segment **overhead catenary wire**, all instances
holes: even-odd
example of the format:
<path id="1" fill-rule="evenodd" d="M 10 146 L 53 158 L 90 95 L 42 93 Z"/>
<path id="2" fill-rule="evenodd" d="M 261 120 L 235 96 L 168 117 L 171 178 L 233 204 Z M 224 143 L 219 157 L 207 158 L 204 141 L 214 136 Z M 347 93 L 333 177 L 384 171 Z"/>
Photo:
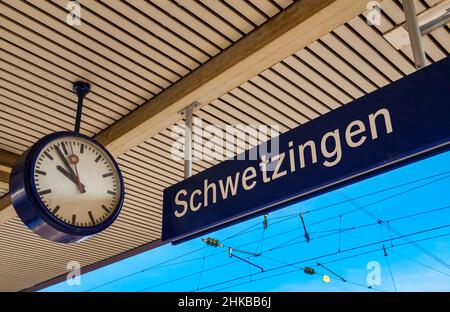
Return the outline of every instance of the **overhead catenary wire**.
<path id="1" fill-rule="evenodd" d="M 340 215 L 339 218 L 339 235 L 338 248 L 338 252 L 340 252 L 341 248 L 341 236 L 342 226 L 341 228 L 342 222 L 342 215 Z"/>
<path id="2" fill-rule="evenodd" d="M 426 180 L 436 177 L 443 177 L 420 185 L 413 188 L 414 190 L 442 180 L 442 179 L 450 177 L 450 175 L 446 176 L 450 171 L 445 171 L 443 172 L 413 180 L 400 184 L 368 193 L 352 198 L 353 199 L 363 198 L 394 189 Z M 91 291 L 111 284 L 119 281 L 155 268 L 162 267 L 166 264 L 194 253 L 204 250 L 208 246 L 203 246 L 203 247 L 190 251 L 162 262 L 115 279 L 88 289 L 87 291 Z M 229 236 L 221 241 L 225 241 L 241 235 L 247 234 L 246 230 L 250 230 L 253 228 L 260 227 L 260 221 L 258 223 L 250 226 L 233 235 Z M 348 200 L 341 201 L 318 208 L 314 210 L 308 212 L 312 212 L 327 208 L 347 202 Z M 183 260 L 176 264 L 181 264 L 187 261 L 194 261 L 198 259 Z M 389 196 L 377 201 L 378 203 L 393 197 Z M 206 257 L 214 256 L 219 254 L 222 252 L 218 252 Z M 327 218 L 319 221 L 323 222 L 326 221 L 330 218 Z M 444 209 L 448 207 L 443 207 L 442 208 L 438 208 L 435 210 Z M 271 222 L 272 226 L 278 222 Z M 239 245 L 238 247 L 244 246 L 249 244 Z M 399 195 L 405 193 L 403 192 L 394 195 Z M 295 217 L 297 217 L 299 213 L 295 213 Z M 287 218 L 291 216 L 283 216 Z M 319 223 L 315 223 L 310 225 L 314 225 Z M 406 192 L 413 190 L 409 189 Z M 273 220 L 277 218 L 270 218 Z M 416 214 L 419 215 L 423 212 Z M 336 215 L 341 216 L 342 214 Z M 271 237 L 266 237 L 267 239 Z"/>
<path id="3" fill-rule="evenodd" d="M 223 267 L 228 266 L 235 263 L 240 262 L 240 260 L 236 260 L 234 261 L 218 265 L 196 272 L 192 273 L 167 281 L 156 284 L 149 287 L 147 287 L 137 290 L 137 292 L 142 292 L 157 287 L 167 284 L 186 278 L 195 276 L 201 273 L 202 273 L 213 270 Z M 199 288 L 199 290 L 201 289 L 203 288 Z"/>
<path id="4" fill-rule="evenodd" d="M 202 274 L 199 274 L 199 276 L 197 282 L 197 290 L 198 290 L 200 285 Z M 201 266 L 201 270 L 199 271 L 203 271 L 205 262 L 205 259 L 207 258 L 203 257 L 202 265 Z"/>
<path id="5" fill-rule="evenodd" d="M 412 243 L 413 246 L 441 264 L 445 266 L 449 269 L 450 268 L 448 264 L 440 258 L 435 255 L 421 246 L 415 243 Z M 377 220 L 380 225 L 381 238 L 384 240 L 383 235 L 382 226 L 387 226 L 390 236 L 390 241 L 392 246 L 391 231 L 395 231 L 396 235 L 402 235 L 400 231 L 396 230 L 387 222 L 381 220 Z M 386 261 L 389 271 L 393 286 L 395 291 L 397 291 L 397 287 L 395 281 L 390 263 L 388 256 L 384 243 L 383 244 L 383 248 Z M 360 209 L 369 216 L 374 219 L 378 219 L 374 214 L 361 207 L 355 200 L 350 200 L 351 204 Z M 412 242 L 408 237 L 404 237 L 405 241 Z M 348 197 L 343 193 L 340 194 L 345 197 L 344 198 L 348 199 Z"/>
<path id="6" fill-rule="evenodd" d="M 263 254 L 266 252 L 271 252 L 278 249 L 286 247 L 289 247 L 285 245 L 283 246 L 276 246 L 278 247 L 268 249 L 260 253 Z M 397 239 L 407 237 L 411 235 L 405 236 L 406 235 L 401 235 L 396 238 L 392 238 L 392 240 L 396 240 Z M 302 241 L 300 242 L 293 243 L 289 246 L 295 245 L 299 243 L 305 242 L 306 241 Z M 381 240 L 383 241 L 379 241 L 378 243 L 383 243 L 390 240 Z M 341 252 L 350 250 L 348 249 L 343 249 L 345 250 L 341 250 Z M 423 232 L 424 231 L 420 231 L 420 232 L 415 233 L 418 234 L 419 234 Z M 368 244 L 365 246 L 369 246 L 373 244 L 371 243 L 372 244 Z M 324 237 L 328 235 L 330 235 L 329 234 L 322 236 Z M 450 226 L 450 225 L 443 226 L 446 227 Z M 411 234 L 414 235 L 416 235 L 415 234 Z M 340 252 L 335 252 L 338 253 Z M 351 248 L 350 249 L 351 251 Z"/>
<path id="7" fill-rule="evenodd" d="M 214 270 L 230 265 L 239 261 L 240 260 L 236 260 L 231 262 L 221 264 L 196 272 L 184 275 L 177 278 L 172 279 L 168 281 L 158 283 L 151 286 L 140 289 L 138 292 L 149 290 L 160 286 L 178 281 L 186 278 L 195 276 L 201 273 Z M 294 262 L 290 264 L 264 270 L 264 272 L 256 273 L 252 274 L 254 275 L 272 271 L 286 267 L 291 265 L 298 264 L 310 261 L 315 261 L 324 258 L 339 254 L 336 252 L 326 254 Z M 397 240 L 405 237 L 417 235 L 450 227 L 450 224 L 448 224 L 426 229 L 412 233 L 406 234 L 399 237 L 394 237 L 393 240 Z M 352 251 L 382 243 L 384 241 L 378 241 L 366 244 L 352 247 L 341 251 L 341 253 Z M 205 286 L 198 289 L 200 290 L 209 288 L 212 286 Z M 437 237 L 442 237 L 446 235 L 450 235 L 450 233 L 443 235 Z M 246 275 L 241 278 L 249 277 L 249 275 Z M 324 262 L 325 265 L 327 262 Z"/>
<path id="8" fill-rule="evenodd" d="M 327 267 L 326 267 L 322 264 L 318 262 L 317 261 L 317 266 L 322 267 L 327 271 L 332 274 L 339 278 L 340 279 L 344 282 L 347 282 L 347 280 L 340 275 L 336 273 Z"/>
<path id="9" fill-rule="evenodd" d="M 379 220 L 380 224 L 387 226 L 385 222 L 383 222 L 376 216 L 372 213 L 365 209 L 368 206 L 362 206 L 356 202 L 356 201 L 349 198 L 348 196 L 341 192 L 341 194 L 344 198 L 349 199 L 351 204 L 357 208 L 354 208 L 362 211 L 370 217 L 374 219 L 375 220 Z M 413 244 L 416 248 L 423 252 L 444 266 L 448 269 L 450 269 L 450 265 L 446 262 L 440 258 L 424 248 L 423 247 L 416 244 Z M 402 233 L 391 226 L 389 226 L 389 229 L 399 235 Z"/>
<path id="10" fill-rule="evenodd" d="M 114 283 L 144 272 L 154 269 L 163 268 L 168 266 L 184 264 L 188 262 L 198 261 L 203 259 L 221 254 L 224 252 L 217 252 L 207 256 L 194 258 L 172 263 L 171 262 L 202 250 L 204 250 L 209 247 L 205 246 L 200 248 L 190 251 L 186 253 L 164 261 L 158 264 L 153 265 L 132 273 L 115 279 L 88 289 L 87 291 L 91 291 Z M 425 214 L 450 209 L 450 205 L 446 205 L 441 207 L 435 208 L 425 211 L 423 211 L 386 220 L 386 222 L 392 222 L 401 220 Z M 304 242 L 306 241 L 297 242 L 290 245 L 286 245 L 294 240 L 304 237 L 303 236 L 295 237 L 295 238 L 276 246 L 268 249 L 271 251 Z M 357 226 L 341 229 L 341 232 L 345 233 L 347 231 L 366 227 L 373 226 L 378 224 L 378 222 L 374 222 L 372 223 L 368 223 Z M 333 232 L 317 237 L 313 237 L 312 240 L 315 240 L 333 235 L 339 232 L 339 229 L 332 229 Z M 238 247 L 242 247 L 249 244 L 245 244 Z M 392 237 L 388 240 L 392 242 Z M 320 231 L 312 233 L 320 233 Z M 289 230 L 288 233 L 293 231 Z"/>
<path id="11" fill-rule="evenodd" d="M 231 288 L 259 281 L 284 275 L 296 272 L 299 272 L 299 269 L 293 269 L 295 270 L 285 271 L 287 272 L 278 273 L 267 276 L 262 277 L 257 279 L 253 279 L 252 281 L 245 281 L 238 284 L 217 289 L 213 291 L 218 292 Z M 381 292 L 383 292 L 383 290 L 369 286 L 363 285 L 363 284 L 347 280 L 344 282 L 347 283 L 364 288 Z M 336 279 L 331 277 L 329 278 L 334 279 L 343 282 L 341 279 Z"/>
<path id="12" fill-rule="evenodd" d="M 379 248 L 353 255 L 348 256 L 334 260 L 326 262 L 323 264 L 333 263 L 339 261 L 345 260 L 356 257 L 369 254 L 376 252 L 379 252 Z M 296 267 L 296 269 L 291 271 L 274 274 L 270 276 L 259 279 L 254 279 L 249 282 L 255 282 L 263 279 L 275 277 L 291 273 L 297 272 L 302 268 Z M 215 291 L 222 291 L 231 288 L 250 283 L 246 281 L 241 283 L 230 286 L 225 287 L 218 289 L 213 290 Z M 363 287 L 364 288 L 368 288 L 373 290 L 382 291 L 382 290 L 375 288 L 371 286 L 368 287 L 365 285 L 346 280 L 348 283 Z M 428 238 L 418 240 L 415 242 L 431 239 L 433 239 L 450 235 L 448 232 L 447 234 L 435 236 Z M 393 245 L 387 248 L 399 247 L 408 243 L 403 243 L 395 246 Z M 411 260 L 426 267 L 434 269 L 424 264 L 413 260 Z M 450 277 L 448 274 L 440 271 L 439 272 Z M 261 256 L 267 258 L 267 256 Z M 295 265 L 289 265 L 294 267 Z"/>
<path id="13" fill-rule="evenodd" d="M 430 177 L 440 176 L 440 178 L 434 180 L 408 189 L 388 196 L 362 206 L 364 208 L 380 203 L 391 198 L 405 194 L 409 192 L 434 183 L 450 177 L 450 175 L 442 176 L 444 173 L 434 175 Z M 361 209 L 360 207 L 353 208 L 355 209 L 348 210 L 343 213 L 326 218 L 309 224 L 309 226 L 315 225 L 320 223 L 340 217 L 340 218 L 344 215 L 350 214 Z M 360 198 L 363 196 L 358 196 L 360 197 L 349 198 L 344 201 L 340 201 L 339 204 Z M 328 205 L 314 210 L 310 210 L 309 213 L 316 211 L 325 207 L 332 207 L 332 205 Z M 288 218 L 279 221 L 272 224 L 273 225 L 288 220 Z M 415 182 L 422 181 L 429 178 L 422 178 L 415 181 Z M 289 216 L 290 218 L 298 216 L 297 214 Z M 402 184 L 405 185 L 414 183 L 410 181 L 410 182 Z M 372 192 L 371 195 L 377 194 L 376 192 Z M 247 232 L 243 232 L 242 235 Z M 394 187 L 388 188 L 393 189 Z M 383 192 L 384 190 L 379 191 Z M 448 173 L 449 171 L 445 172 Z"/>
<path id="14" fill-rule="evenodd" d="M 395 292 L 397 292 L 397 288 L 395 280 L 393 274 L 390 263 L 388 254 L 387 253 L 385 257 L 389 272 L 391 279 L 394 289 Z"/>
<path id="15" fill-rule="evenodd" d="M 434 180 L 429 183 L 437 182 L 443 179 L 450 177 L 450 170 L 446 171 L 413 180 L 399 184 L 382 189 L 378 190 L 372 192 L 357 196 L 351 198 L 351 200 L 357 200 L 363 198 L 372 196 L 381 193 L 399 188 L 412 184 L 423 181 L 431 179 L 437 177 L 442 177 L 442 178 Z M 344 200 L 327 205 L 304 212 L 304 214 L 316 212 L 338 205 L 349 202 L 349 199 Z M 423 184 L 418 187 L 420 187 L 428 185 L 428 184 Z M 412 189 L 413 190 L 416 188 Z"/>
<path id="16" fill-rule="evenodd" d="M 429 182 L 393 195 L 383 198 L 378 201 L 372 203 L 369 205 L 373 205 L 378 203 L 406 193 L 431 184 L 442 180 L 450 177 L 450 170 L 413 180 L 368 193 L 361 195 L 353 197 L 350 199 L 355 200 L 363 198 L 368 197 L 405 186 L 437 177 L 442 177 L 440 178 Z M 303 214 L 308 214 L 313 213 L 349 202 L 351 200 L 343 200 L 330 204 L 326 205 L 310 210 L 303 212 Z M 272 218 L 270 219 L 275 220 L 279 221 L 271 222 L 272 226 L 292 219 L 297 217 L 299 213 L 293 213 L 285 215 Z M 234 235 L 227 237 L 228 240 L 237 236 L 253 232 L 259 224 L 255 224 L 246 229 L 242 230 L 238 233 Z M 329 219 L 333 219 L 339 216 L 343 216 L 340 214 Z M 349 211 L 351 212 L 346 212 L 347 215 L 354 211 Z"/>
<path id="17" fill-rule="evenodd" d="M 319 233 L 328 232 L 328 234 L 323 235 L 312 238 L 315 240 L 331 236 L 336 234 L 340 232 L 345 233 L 351 230 L 354 230 L 372 226 L 375 226 L 379 224 L 377 220 L 377 222 L 363 224 L 361 225 L 350 227 L 339 230 L 340 229 L 335 229 L 320 231 L 310 232 L 313 234 Z M 385 222 L 402 220 L 404 219 L 438 211 L 441 211 L 445 209 L 450 209 L 450 205 L 449 205 L 429 210 L 402 216 L 390 219 Z M 293 243 L 292 242 L 301 238 L 303 238 L 303 235 L 300 235 L 278 245 L 274 247 L 269 248 L 264 252 L 271 251 L 298 244 L 306 242 L 306 240 L 301 241 Z M 258 241 L 252 241 L 252 242 L 241 245 L 238 247 L 243 247 L 250 244 L 257 242 Z M 278 234 L 281 234 L 287 233 L 298 230 L 296 229 L 292 230 L 288 230 Z M 222 252 L 218 252 L 207 256 L 209 257 L 217 255 L 222 254 Z M 191 259 L 194 260 L 198 260 L 202 258 L 202 257 Z M 279 235 L 277 234 L 271 237 L 278 236 Z M 393 239 L 390 235 L 390 241 Z"/>
<path id="18" fill-rule="evenodd" d="M 147 271 L 157 267 L 168 263 L 172 261 L 197 252 L 199 251 L 207 248 L 207 246 L 203 246 L 203 247 L 190 251 L 186 253 L 164 261 L 158 264 L 149 267 L 143 268 L 143 269 L 126 275 L 121 277 L 91 288 L 87 289 L 86 292 L 88 292 L 111 284 L 116 282 L 136 275 Z"/>
<path id="19" fill-rule="evenodd" d="M 383 242 L 383 250 L 385 258 L 386 264 L 387 262 L 388 269 L 395 292 L 397 292 L 397 289 L 395 281 L 393 274 L 388 256 L 388 254 L 385 247 L 385 245 Z M 381 239 L 384 241 L 383 229 L 382 222 L 381 220 L 378 221 L 381 237 Z M 392 239 L 390 242 L 391 242 L 392 245 Z"/>
<path id="20" fill-rule="evenodd" d="M 428 213 L 431 213 L 448 209 L 450 209 L 450 204 L 442 207 L 436 208 L 429 210 L 402 216 L 386 220 L 386 222 L 392 222 L 414 217 Z M 377 222 L 363 224 L 361 225 L 341 229 L 341 232 L 349 231 L 366 227 L 374 226 L 378 224 L 378 220 Z M 291 229 L 293 230 L 288 230 L 274 235 L 266 238 L 268 239 L 279 236 L 286 233 L 297 231 L 299 229 Z M 311 233 L 317 233 L 334 231 L 334 234 L 339 233 L 339 229 L 332 229 L 334 230 L 317 231 Z M 243 247 L 251 244 L 257 241 L 253 241 L 239 246 L 239 247 Z M 302 235 L 288 241 L 289 242 L 293 241 L 292 240 L 300 238 L 304 236 Z M 315 222 L 314 225 L 320 224 L 320 222 Z M 286 242 L 281 244 L 283 246 Z"/>
<path id="21" fill-rule="evenodd" d="M 380 292 L 383 292 L 383 290 L 369 286 L 367 286 L 363 284 L 347 280 L 346 283 L 353 284 L 351 285 L 357 286 L 368 289 L 373 290 Z M 279 275 L 284 275 L 296 272 L 299 272 L 296 270 L 292 270 L 290 271 L 276 274 L 258 279 L 253 280 L 253 282 L 255 282 L 266 279 L 281 276 Z M 236 285 L 225 287 L 215 290 L 217 292 L 225 290 L 231 288 L 239 286 L 250 283 L 247 281 L 248 282 L 243 282 Z M 341 281 L 339 278 L 335 280 Z M 330 277 L 332 279 L 336 279 L 334 278 Z"/>
<path id="22" fill-rule="evenodd" d="M 336 262 L 349 259 L 352 258 L 361 256 L 376 252 L 380 252 L 378 251 L 381 249 L 377 248 L 372 250 L 344 257 L 330 261 L 326 262 L 323 264 L 327 264 Z M 287 266 L 293 266 L 297 265 L 300 261 L 296 262 L 287 264 L 282 266 L 267 270 L 265 271 L 267 272 L 283 268 Z M 446 233 L 448 234 L 439 235 L 427 238 L 421 239 L 414 241 L 417 242 L 432 239 L 434 239 L 450 235 L 450 233 Z M 269 277 L 273 277 L 285 274 L 296 272 L 300 269 L 296 268 L 298 269 L 273 275 Z M 388 248 L 393 248 L 409 244 L 410 243 L 401 243 Z M 217 289 L 214 291 L 221 291 L 225 289 L 233 287 L 238 286 L 238 285 L 233 285 L 233 286 Z M 248 281 L 240 284 L 239 285 L 241 285 L 249 283 Z M 371 289 L 375 289 L 376 288 L 364 286 L 362 287 L 366 287 Z M 242 277 L 240 278 L 236 278 L 232 280 L 234 280 L 244 278 L 246 277 Z M 214 285 L 210 287 L 217 286 L 215 285 Z M 256 274 L 254 275 L 258 274 L 260 273 L 254 273 Z M 257 281 L 256 279 L 252 281 Z M 220 284 L 225 284 L 221 282 Z"/>
<path id="23" fill-rule="evenodd" d="M 412 244 L 412 245 L 429 256 L 436 261 L 441 264 L 448 269 L 450 269 L 450 265 L 445 261 L 439 257 L 435 255 L 423 247 L 415 243 Z M 400 234 L 398 233 L 401 233 L 390 226 L 388 227 L 395 233 Z M 406 236 L 405 240 L 409 241 L 409 240 Z"/>
<path id="24" fill-rule="evenodd" d="M 445 179 L 450 178 L 450 175 L 448 175 L 420 185 L 411 188 L 406 190 L 389 196 L 372 202 L 350 210 L 348 210 L 340 214 L 341 215 L 347 215 L 359 210 L 362 208 L 366 208 L 398 196 L 403 195 L 414 190 L 416 190 L 425 186 L 427 186 Z M 325 219 L 323 219 L 319 222 L 322 222 L 337 218 L 340 215 L 336 215 Z M 348 199 L 348 203 L 349 202 L 355 199 Z M 316 223 L 313 223 L 309 225 L 313 225 Z"/>
<path id="25" fill-rule="evenodd" d="M 410 257 L 404 255 L 395 250 L 392 251 L 392 252 L 399 256 L 404 258 L 410 261 L 420 265 L 434 271 L 439 273 L 448 277 L 450 277 L 450 274 L 449 274 L 424 263 Z M 389 247 L 387 248 L 393 247 L 393 245 L 392 245 Z"/>
<path id="26" fill-rule="evenodd" d="M 395 254 L 400 256 L 422 266 L 448 277 L 450 277 L 450 274 L 444 272 L 436 268 L 429 265 L 423 263 L 415 259 L 413 259 L 402 254 L 395 250 L 391 250 L 390 252 L 395 253 Z M 368 243 L 368 241 L 350 232 L 343 232 L 343 234 L 354 237 L 355 238 L 366 243 Z M 448 209 L 450 206 L 446 206 L 440 208 L 434 209 L 428 210 L 430 211 L 425 211 L 425 213 L 443 209 Z M 394 247 L 392 240 L 392 236 L 390 230 L 389 233 L 389 237 L 390 247 Z M 421 215 L 423 213 L 421 212 L 422 213 L 417 213 L 408 216 Z M 399 217 L 401 218 L 396 218 L 390 220 L 399 219 L 403 219 L 403 217 Z M 387 222 L 389 225 L 389 220 Z"/>
<path id="27" fill-rule="evenodd" d="M 352 197 L 353 200 L 368 197 L 391 190 L 395 189 L 412 184 L 422 181 L 448 174 L 450 173 L 450 170 L 413 180 L 406 182 L 375 191 L 358 196 Z M 312 210 L 308 210 L 302 213 L 304 214 L 313 213 L 321 210 L 326 209 L 343 204 L 348 202 L 348 200 L 343 200 L 330 204 L 319 207 Z M 279 220 L 271 224 L 275 225 L 291 219 L 297 217 L 299 213 L 294 213 L 271 218 L 272 221 Z M 227 237 L 226 239 L 230 239 L 240 235 L 246 234 L 252 232 L 252 228 L 253 229 L 259 226 L 259 223 L 256 223 L 242 230 L 237 233 Z"/>
<path id="28" fill-rule="evenodd" d="M 253 276 L 270 272 L 282 269 L 290 266 L 294 266 L 303 263 L 320 259 L 326 257 L 339 254 L 338 252 L 328 254 L 301 260 L 286 264 L 276 267 L 265 270 L 265 272 L 255 273 L 254 272 Z M 223 281 L 205 286 L 199 289 L 199 291 L 207 289 L 234 281 L 249 277 L 246 275 Z M 323 262 L 323 264 L 326 264 L 335 262 L 366 254 L 375 252 L 380 250 L 380 248 L 376 248 L 376 249 L 366 252 L 360 254 L 356 254 L 331 261 L 327 262 Z M 380 240 L 372 243 L 354 247 L 341 251 L 346 252 L 359 249 L 376 244 L 380 244 Z M 439 237 L 450 236 L 450 232 L 445 234 L 443 234 L 427 238 L 423 238 L 413 242 L 422 241 L 428 239 L 434 239 Z M 436 230 L 445 227 L 449 227 L 450 224 L 438 227 L 425 230 L 420 232 L 428 231 L 427 232 Z M 393 248 L 404 245 L 411 244 L 407 242 L 392 246 L 388 248 Z M 407 234 L 409 236 L 416 235 L 416 233 Z M 291 272 L 298 272 L 298 267 L 297 269 Z M 399 238 L 393 238 L 396 239 L 401 239 Z"/>

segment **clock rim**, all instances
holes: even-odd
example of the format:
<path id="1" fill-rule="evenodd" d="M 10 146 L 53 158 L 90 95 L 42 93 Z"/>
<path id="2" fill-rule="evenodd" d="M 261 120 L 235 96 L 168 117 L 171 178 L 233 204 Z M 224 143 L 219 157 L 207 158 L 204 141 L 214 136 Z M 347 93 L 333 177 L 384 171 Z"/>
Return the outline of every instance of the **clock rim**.
<path id="1" fill-rule="evenodd" d="M 17 209 L 14 203 L 14 196 L 11 197 L 15 209 L 22 221 L 32 230 L 36 232 L 40 235 L 55 241 L 61 242 L 68 239 L 72 239 L 79 240 L 84 237 L 93 235 L 102 231 L 108 227 L 116 220 L 122 209 L 124 198 L 124 184 L 122 175 L 119 166 L 114 158 L 105 147 L 92 138 L 83 134 L 70 131 L 60 131 L 45 136 L 39 140 L 23 154 L 25 158 L 18 166 L 14 166 L 11 175 L 15 172 L 20 174 L 22 168 L 22 176 L 19 180 L 19 186 L 15 185 L 12 178 L 10 184 L 11 189 L 21 189 L 25 191 L 27 204 L 25 206 L 21 204 L 21 209 Z M 59 219 L 51 213 L 45 204 L 41 200 L 36 188 L 34 177 L 34 172 L 37 159 L 44 147 L 51 142 L 66 137 L 77 137 L 84 139 L 93 144 L 103 151 L 107 157 L 109 157 L 118 175 L 120 190 L 119 199 L 113 212 L 103 221 L 93 226 L 83 227 L 69 224 Z M 43 227 L 42 222 L 44 222 L 49 226 L 62 233 L 62 238 L 54 239 L 54 234 L 46 235 L 46 231 L 41 229 Z M 33 210 L 36 214 L 35 219 L 30 222 L 21 217 L 22 214 L 31 213 L 30 211 L 20 211 L 29 209 Z M 63 237 L 67 235 L 75 237 Z"/>

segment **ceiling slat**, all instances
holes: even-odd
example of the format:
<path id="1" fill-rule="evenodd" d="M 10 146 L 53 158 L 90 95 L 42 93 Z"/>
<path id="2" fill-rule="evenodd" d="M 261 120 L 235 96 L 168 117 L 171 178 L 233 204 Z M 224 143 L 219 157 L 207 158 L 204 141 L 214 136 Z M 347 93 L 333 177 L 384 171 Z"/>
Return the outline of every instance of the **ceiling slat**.
<path id="1" fill-rule="evenodd" d="M 72 128 L 76 104 L 72 88 L 73 81 L 86 80 L 92 83 L 92 92 L 87 96 L 82 126 L 83 133 L 93 136 L 129 117 L 139 106 L 162 105 L 151 101 L 178 85 L 185 86 L 176 92 L 185 92 L 186 85 L 180 84 L 184 79 L 205 80 L 205 73 L 195 76 L 193 70 L 233 54 L 225 51 L 235 49 L 235 42 L 247 40 L 269 25 L 292 4 L 292 0 L 230 1 L 201 0 L 197 1 L 182 0 L 170 2 L 163 0 L 141 1 L 137 0 L 109 1 L 82 0 L 82 24 L 78 27 L 68 26 L 65 22 L 67 0 L 19 2 L 8 0 L 1 3 L 0 24 L 0 148 L 20 154 L 39 138 L 52 132 Z M 208 136 L 212 125 L 224 130 L 227 125 L 279 125 L 280 132 L 284 132 L 339 107 L 376 89 L 415 71 L 410 49 L 396 50 L 381 35 L 402 23 L 404 18 L 398 1 L 382 1 L 382 24 L 374 27 L 366 24 L 364 12 L 360 15 L 345 12 L 346 20 L 329 27 L 334 21 L 326 18 L 322 22 L 333 32 L 318 34 L 317 30 L 302 32 L 310 36 L 305 48 L 294 50 L 275 61 L 257 65 L 258 69 L 237 84 L 235 76 L 242 74 L 236 71 L 218 86 L 205 89 L 188 101 L 201 97 L 207 99 L 194 113 L 204 124 L 195 126 L 195 131 L 202 131 Z M 184 128 L 182 117 L 176 108 L 157 127 L 150 121 L 144 135 L 137 140 L 130 138 L 122 152 L 115 151 L 125 179 L 126 193 L 123 209 L 115 223 L 105 231 L 83 242 L 66 246 L 41 239 L 26 228 L 10 206 L 6 178 L 13 162 L 3 168 L 0 151 L 0 171 L 6 176 L 0 179 L 0 210 L 7 207 L 0 215 L 0 235 L 3 239 L 1 243 L 0 290 L 20 290 L 60 275 L 65 278 L 67 261 L 76 260 L 85 266 L 117 260 L 120 254 L 150 248 L 161 236 L 162 203 L 163 189 L 183 179 L 184 163 L 172 158 L 172 146 L 177 139 L 171 135 L 172 126 L 178 122 Z M 449 30 L 443 26 L 424 39 L 428 59 L 433 62 L 449 55 Z M 245 135 L 223 151 L 233 154 L 262 140 L 263 138 Z M 192 162 L 194 175 L 218 163 L 219 159 L 203 159 Z M 332 2 L 321 0 L 296 2 L 296 6 Z M 424 1 L 416 3 L 420 12 L 427 9 Z M 173 104 L 178 93 L 164 99 Z M 256 38 L 266 41 L 267 32 Z M 249 45 L 248 49 L 254 52 L 257 45 Z M 196 153 L 203 149 L 195 145 Z M 350 5 L 355 5 L 355 1 L 346 1 Z M 98 136 L 104 140 L 109 134 Z M 367 3 L 361 1 L 361 9 Z M 250 70 L 244 66 L 240 70 Z"/>

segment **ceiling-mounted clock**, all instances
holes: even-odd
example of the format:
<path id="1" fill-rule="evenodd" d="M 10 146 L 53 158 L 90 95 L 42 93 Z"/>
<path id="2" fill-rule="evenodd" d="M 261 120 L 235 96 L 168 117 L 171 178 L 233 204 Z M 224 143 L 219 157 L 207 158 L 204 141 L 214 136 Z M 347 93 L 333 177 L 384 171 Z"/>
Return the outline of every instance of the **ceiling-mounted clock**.
<path id="1" fill-rule="evenodd" d="M 112 224 L 119 214 L 123 203 L 124 193 L 123 179 L 119 168 L 114 159 L 106 149 L 92 138 L 79 133 L 82 99 L 89 90 L 89 85 L 79 82 L 73 87 L 79 96 L 79 106 L 75 131 L 56 132 L 42 138 L 22 155 L 12 169 L 10 180 L 10 191 L 12 203 L 18 215 L 29 228 L 39 235 L 55 242 L 68 243 L 82 240 L 105 229 Z"/>

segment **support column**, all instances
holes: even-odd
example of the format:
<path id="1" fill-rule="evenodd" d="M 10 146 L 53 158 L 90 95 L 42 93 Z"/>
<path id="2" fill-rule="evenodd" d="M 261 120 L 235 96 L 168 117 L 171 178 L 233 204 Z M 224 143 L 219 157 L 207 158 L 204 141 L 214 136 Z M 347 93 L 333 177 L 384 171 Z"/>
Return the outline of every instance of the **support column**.
<path id="1" fill-rule="evenodd" d="M 403 7 L 406 20 L 407 32 L 408 30 L 412 50 L 414 58 L 416 68 L 420 69 L 424 67 L 428 64 L 427 63 L 422 41 L 422 36 L 419 27 L 415 8 L 413 0 L 403 0 Z"/>
<path id="2" fill-rule="evenodd" d="M 193 118 L 193 105 L 189 105 L 191 106 L 186 107 L 184 111 L 185 119 L 185 142 L 184 159 L 185 163 L 184 172 L 184 177 L 187 178 L 191 176 L 192 176 L 192 140 Z"/>

